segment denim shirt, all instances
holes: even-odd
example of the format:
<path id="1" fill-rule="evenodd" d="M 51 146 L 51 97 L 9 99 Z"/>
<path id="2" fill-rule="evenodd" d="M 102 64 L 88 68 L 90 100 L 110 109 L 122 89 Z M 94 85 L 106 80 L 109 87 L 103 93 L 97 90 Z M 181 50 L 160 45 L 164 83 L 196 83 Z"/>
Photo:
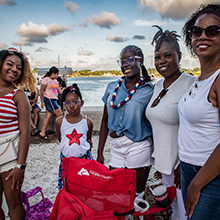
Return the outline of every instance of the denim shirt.
<path id="1" fill-rule="evenodd" d="M 110 83 L 109 83 L 107 87 L 104 95 L 102 99 L 107 107 L 108 115 L 108 128 L 110 133 L 115 131 L 118 136 L 126 135 L 129 139 L 133 141 L 138 142 L 142 141 L 148 138 L 152 135 L 152 131 L 150 123 L 147 119 L 145 115 L 145 110 L 153 94 L 154 87 L 152 83 L 148 82 L 143 85 L 139 86 L 136 91 L 133 95 L 131 99 L 118 109 L 111 108 L 110 101 L 111 101 L 113 92 L 119 81 L 115 81 Z M 128 93 L 127 89 L 125 85 L 125 81 L 124 79 L 121 85 L 118 90 L 114 104 L 116 105 L 127 97 Z"/>

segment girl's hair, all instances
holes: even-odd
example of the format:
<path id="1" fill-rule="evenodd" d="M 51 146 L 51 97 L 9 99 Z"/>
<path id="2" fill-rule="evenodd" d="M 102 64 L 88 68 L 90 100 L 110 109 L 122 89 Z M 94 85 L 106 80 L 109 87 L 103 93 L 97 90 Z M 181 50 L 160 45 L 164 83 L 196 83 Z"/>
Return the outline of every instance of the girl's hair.
<path id="1" fill-rule="evenodd" d="M 69 85 L 67 88 L 66 87 L 62 93 L 61 98 L 61 107 L 63 107 L 63 103 L 65 100 L 66 95 L 69 93 L 75 93 L 80 99 L 82 102 L 82 95 L 78 86 L 75 82 L 74 85 L 73 83 L 70 87 Z"/>
<path id="2" fill-rule="evenodd" d="M 159 30 L 154 36 L 151 44 L 154 45 L 155 43 L 155 51 L 158 51 L 160 48 L 163 42 L 166 42 L 172 45 L 174 50 L 179 54 L 180 52 L 180 47 L 178 42 L 180 37 L 177 33 L 176 31 L 171 31 L 167 30 L 163 32 L 162 28 L 156 25 L 153 25 L 153 27 L 157 27 Z"/>
<path id="3" fill-rule="evenodd" d="M 51 67 L 47 73 L 43 76 L 43 78 L 48 77 L 49 77 L 53 74 L 51 73 L 55 73 L 55 74 L 59 72 L 59 69 L 57 67 L 53 66 L 54 67 Z"/>
<path id="4" fill-rule="evenodd" d="M 37 81 L 35 77 L 32 73 L 29 61 L 27 57 L 23 57 L 25 56 L 19 52 L 17 52 L 13 54 L 9 53 L 9 51 L 7 50 L 1 50 L 0 53 L 0 71 L 2 68 L 3 62 L 5 61 L 8 56 L 16 55 L 17 56 L 20 58 L 22 64 L 21 75 L 17 80 L 12 83 L 15 87 L 27 89 L 30 91 L 36 91 L 36 87 Z"/>
<path id="5" fill-rule="evenodd" d="M 201 4 L 199 8 L 197 9 L 195 13 L 194 13 L 189 17 L 187 22 L 185 24 L 182 31 L 184 39 L 184 41 L 188 49 L 192 55 L 195 55 L 193 51 L 191 43 L 192 41 L 190 37 L 190 35 L 189 31 L 191 27 L 195 25 L 195 23 L 200 16 L 204 14 L 210 14 L 215 16 L 219 21 L 220 23 L 220 2 L 214 2 L 210 4 Z"/>
<path id="6" fill-rule="evenodd" d="M 142 58 L 144 62 L 144 57 L 143 53 L 141 49 L 135 45 L 129 45 L 127 46 L 121 51 L 120 56 L 126 51 L 131 51 L 136 55 Z M 150 76 L 149 76 L 146 68 L 145 68 L 144 64 L 141 64 L 142 74 L 145 78 L 145 82 L 151 81 L 151 80 Z"/>

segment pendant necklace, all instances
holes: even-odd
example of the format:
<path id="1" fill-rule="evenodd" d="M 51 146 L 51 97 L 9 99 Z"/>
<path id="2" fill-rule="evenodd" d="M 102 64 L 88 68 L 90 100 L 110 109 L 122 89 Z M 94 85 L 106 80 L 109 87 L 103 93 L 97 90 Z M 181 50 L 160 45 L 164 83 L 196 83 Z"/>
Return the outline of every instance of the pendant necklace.
<path id="1" fill-rule="evenodd" d="M 123 76 L 122 75 L 121 79 L 118 80 L 118 85 L 116 87 L 113 92 L 112 98 L 110 102 L 111 107 L 115 109 L 117 109 L 124 105 L 127 102 L 131 99 L 133 95 L 136 91 L 137 89 L 144 80 L 145 78 L 142 76 L 138 82 L 136 83 L 134 87 L 131 91 L 128 96 L 117 105 L 114 104 L 115 99 L 117 95 L 119 87 L 121 86 L 122 82 L 125 77 Z"/>

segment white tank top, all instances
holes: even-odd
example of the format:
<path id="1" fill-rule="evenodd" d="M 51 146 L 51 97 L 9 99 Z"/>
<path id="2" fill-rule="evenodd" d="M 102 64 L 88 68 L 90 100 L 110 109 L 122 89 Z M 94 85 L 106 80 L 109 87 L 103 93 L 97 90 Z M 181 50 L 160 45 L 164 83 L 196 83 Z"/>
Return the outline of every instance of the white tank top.
<path id="1" fill-rule="evenodd" d="M 70 156 L 80 157 L 87 153 L 87 152 L 90 148 L 90 144 L 87 141 L 87 134 L 88 130 L 87 119 L 85 116 L 79 123 L 73 124 L 69 123 L 66 119 L 66 115 L 65 115 L 62 122 L 60 130 L 61 133 L 61 137 L 60 150 L 66 158 L 67 157 L 72 157 Z"/>
<path id="2" fill-rule="evenodd" d="M 204 80 L 200 81 L 196 80 L 191 86 L 188 92 L 185 93 L 181 99 L 178 106 L 179 116 L 180 123 L 178 136 L 179 148 L 179 157 L 181 161 L 191 164 L 199 166 L 203 166 L 206 161 L 220 142 L 220 128 L 219 121 L 218 108 L 213 106 L 208 100 L 208 96 L 211 87 L 216 78 L 220 74 L 220 69 L 219 69 L 208 78 Z"/>

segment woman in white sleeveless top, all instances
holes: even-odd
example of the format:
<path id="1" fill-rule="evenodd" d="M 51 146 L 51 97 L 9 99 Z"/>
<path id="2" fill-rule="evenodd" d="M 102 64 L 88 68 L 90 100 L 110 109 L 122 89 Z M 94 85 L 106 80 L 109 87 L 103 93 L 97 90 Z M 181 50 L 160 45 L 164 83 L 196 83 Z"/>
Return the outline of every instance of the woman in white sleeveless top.
<path id="1" fill-rule="evenodd" d="M 186 44 L 190 50 L 192 54 L 194 54 L 199 58 L 201 70 L 201 74 L 192 85 L 187 93 L 182 97 L 179 103 L 179 116 L 180 120 L 179 135 L 179 156 L 181 163 L 181 181 L 183 197 L 185 202 L 186 214 L 190 220 L 215 220 L 220 219 L 220 127 L 219 123 L 220 109 L 220 36 L 220 3 L 215 3 L 201 6 L 188 20 L 183 29 Z"/>

